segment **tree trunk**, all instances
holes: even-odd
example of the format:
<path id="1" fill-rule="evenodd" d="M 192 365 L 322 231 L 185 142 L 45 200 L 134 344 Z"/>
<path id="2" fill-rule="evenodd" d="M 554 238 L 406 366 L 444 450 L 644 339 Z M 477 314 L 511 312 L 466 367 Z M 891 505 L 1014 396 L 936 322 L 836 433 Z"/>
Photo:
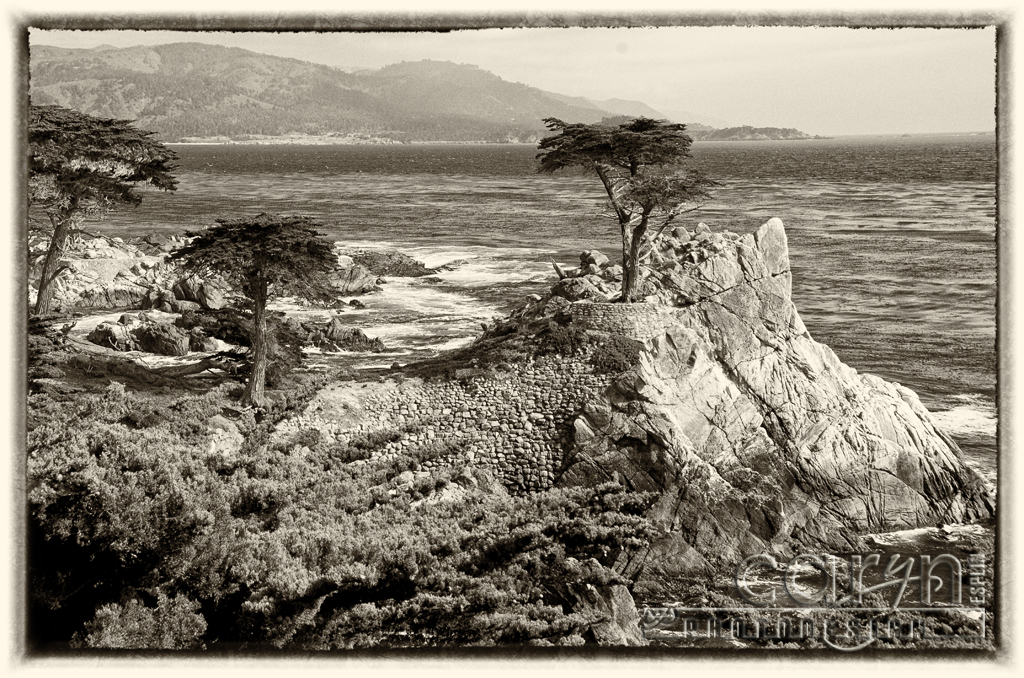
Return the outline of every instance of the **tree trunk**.
<path id="1" fill-rule="evenodd" d="M 641 281 L 640 258 L 640 252 L 648 224 L 648 215 L 644 214 L 640 223 L 632 231 L 628 246 L 624 238 L 623 249 L 623 270 L 621 303 L 631 303 L 636 300 L 639 292 L 639 285 Z"/>
<path id="2" fill-rule="evenodd" d="M 252 367 L 250 376 L 241 400 L 242 406 L 262 407 L 265 403 L 265 382 L 268 358 L 267 319 L 266 311 L 268 288 L 266 281 L 260 280 L 253 285 L 254 293 L 254 318 L 252 342 Z"/>
<path id="3" fill-rule="evenodd" d="M 63 255 L 68 237 L 71 231 L 72 221 L 71 216 L 66 213 L 57 218 L 51 217 L 51 222 L 54 226 L 54 230 L 46 256 L 38 286 L 38 294 L 34 312 L 36 316 L 50 312 L 53 293 L 53 285 L 59 269 L 59 261 Z"/>
<path id="4" fill-rule="evenodd" d="M 623 268 L 622 291 L 620 299 L 621 303 L 631 303 L 637 293 L 640 280 L 640 250 L 648 225 L 650 210 L 646 209 L 640 216 L 640 223 L 634 227 L 633 222 L 637 215 L 627 211 L 620 200 L 620 193 L 607 168 L 599 164 L 594 164 L 620 224 L 622 244 L 622 264 Z M 630 167 L 632 177 L 636 175 L 638 166 L 634 164 Z"/>

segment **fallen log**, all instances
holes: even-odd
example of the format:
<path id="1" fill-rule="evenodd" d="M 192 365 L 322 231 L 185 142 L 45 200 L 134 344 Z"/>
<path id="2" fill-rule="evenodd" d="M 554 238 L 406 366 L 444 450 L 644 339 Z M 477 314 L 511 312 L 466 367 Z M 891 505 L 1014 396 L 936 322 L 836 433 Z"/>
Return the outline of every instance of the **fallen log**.
<path id="1" fill-rule="evenodd" d="M 69 337 L 66 348 L 96 357 L 98 364 L 106 364 L 109 369 L 121 375 L 142 380 L 149 383 L 166 384 L 180 384 L 179 378 L 212 370 L 220 370 L 229 375 L 235 374 L 242 363 L 240 356 L 231 353 L 223 352 L 202 359 L 197 362 L 183 365 L 175 365 L 160 367 L 150 367 L 128 357 L 122 353 L 106 347 L 99 346 L 77 338 Z"/>
<path id="2" fill-rule="evenodd" d="M 212 358 L 206 358 L 196 363 L 155 368 L 144 368 L 149 370 L 156 374 L 167 377 L 180 377 L 203 372 L 212 369 L 220 369 L 226 371 L 230 371 L 223 361 Z"/>

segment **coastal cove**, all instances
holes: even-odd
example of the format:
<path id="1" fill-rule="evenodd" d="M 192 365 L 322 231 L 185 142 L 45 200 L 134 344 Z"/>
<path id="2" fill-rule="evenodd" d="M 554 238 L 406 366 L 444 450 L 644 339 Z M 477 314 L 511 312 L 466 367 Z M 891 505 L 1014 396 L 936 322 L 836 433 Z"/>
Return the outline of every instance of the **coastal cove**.
<path id="1" fill-rule="evenodd" d="M 35 587 L 29 624 L 34 641 L 54 649 L 152 646 L 214 650 L 609 645 L 674 649 L 715 647 L 677 636 L 648 637 L 644 607 L 735 606 L 729 574 L 752 553 L 789 560 L 801 554 L 914 553 L 923 558 L 993 558 L 996 503 L 995 234 L 993 151 L 989 142 L 957 138 L 712 144 L 695 149 L 695 162 L 718 180 L 713 199 L 651 238 L 648 263 L 634 303 L 612 303 L 628 285 L 618 256 L 616 224 L 601 213 L 601 195 L 585 176 L 538 176 L 532 148 L 502 146 L 180 146 L 179 191 L 146 194 L 140 209 L 113 212 L 68 252 L 53 298 L 62 312 L 34 317 L 30 326 L 28 455 Z M 172 262 L 191 248 L 186 236 L 216 221 L 265 212 L 310 215 L 331 242 L 317 242 L 325 272 L 322 309 L 288 297 L 271 302 L 267 327 L 267 397 L 246 406 L 246 359 L 234 349 L 253 345 L 252 317 L 231 306 L 241 287 L 204 269 L 197 278 Z M 970 629 L 979 621 L 972 611 L 951 610 L 950 628 Z M 839 579 L 883 586 L 875 574 L 854 576 L 853 559 Z M 45 241 L 32 238 L 30 259 L 37 268 Z M 880 650 L 928 647 L 891 639 Z M 985 637 L 956 647 L 992 651 Z"/>
<path id="2" fill-rule="evenodd" d="M 995 146 L 991 136 L 937 136 L 905 138 L 861 138 L 783 142 L 699 142 L 693 147 L 695 162 L 722 184 L 703 208 L 679 219 L 690 227 L 703 220 L 713 228 L 745 232 L 776 215 L 786 221 L 793 271 L 793 298 L 813 338 L 831 347 L 848 365 L 913 388 L 991 482 L 995 471 Z M 384 146 L 179 146 L 181 187 L 175 195 L 148 191 L 142 204 L 89 226 L 96 232 L 129 237 L 150 233 L 175 234 L 204 228 L 218 218 L 268 211 L 308 214 L 322 220 L 329 236 L 350 247 L 395 248 L 433 267 L 454 262 L 459 264 L 428 278 L 393 279 L 378 293 L 361 298 L 367 306 L 345 316 L 373 337 L 379 336 L 397 355 L 331 355 L 332 360 L 384 366 L 465 343 L 478 334 L 481 323 L 515 308 L 527 294 L 542 293 L 554 278 L 551 261 L 572 264 L 581 250 L 596 248 L 614 257 L 618 245 L 614 223 L 601 216 L 602 196 L 589 177 L 536 175 L 533 147 L 528 145 Z"/>
<path id="3" fill-rule="evenodd" d="M 496 16 L 321 16 L 249 21 L 207 16 L 173 31 L 128 17 L 118 25 L 39 15 L 19 28 L 24 189 L 19 302 L 27 306 L 16 499 L 18 503 L 15 662 L 316 661 L 467 660 L 709 661 L 850 659 L 1004 664 L 1013 657 L 1012 575 L 1006 563 L 1012 508 L 1005 310 L 1007 217 L 1005 62 L 1007 22 L 998 16 L 933 13 L 814 24 L 778 13 L 731 25 L 728 18 L 619 17 L 606 27 L 576 15 Z"/>

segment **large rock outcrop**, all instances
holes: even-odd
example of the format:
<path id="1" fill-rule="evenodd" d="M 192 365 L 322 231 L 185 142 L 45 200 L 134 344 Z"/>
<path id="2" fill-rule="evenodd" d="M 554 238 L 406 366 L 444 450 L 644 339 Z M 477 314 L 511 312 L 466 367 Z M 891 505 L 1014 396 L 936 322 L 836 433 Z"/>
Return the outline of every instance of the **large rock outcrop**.
<path id="1" fill-rule="evenodd" d="M 341 251 L 338 258 L 340 270 L 332 281 L 334 288 L 340 296 L 359 295 L 378 292 L 384 277 L 420 277 L 436 273 L 435 269 L 428 268 L 422 263 L 408 256 L 393 250 L 380 250 L 352 249 Z"/>
<path id="2" fill-rule="evenodd" d="M 222 279 L 205 281 L 190 277 L 184 278 L 176 267 L 166 261 L 167 253 L 185 242 L 180 238 L 152 235 L 143 240 L 126 243 L 120 238 L 95 237 L 70 245 L 59 263 L 62 270 L 53 285 L 55 304 L 64 309 L 130 308 L 153 309 L 175 312 L 197 308 L 218 309 L 226 306 L 229 289 Z M 34 302 L 39 275 L 49 241 L 43 237 L 30 243 L 29 302 Z"/>
<path id="3" fill-rule="evenodd" d="M 637 307 L 656 306 L 658 330 L 640 356 L 640 364 L 615 379 L 601 396 L 585 404 L 574 425 L 575 444 L 564 464 L 559 485 L 588 485 L 615 479 L 637 489 L 661 493 L 652 515 L 667 532 L 648 551 L 623 556 L 620 568 L 657 589 L 684 574 L 723 566 L 764 551 L 786 558 L 801 552 L 832 552 L 859 547 L 859 534 L 989 518 L 995 503 L 978 475 L 966 466 L 957 445 L 937 428 L 913 391 L 848 367 L 828 347 L 812 340 L 793 305 L 786 234 L 781 221 L 774 218 L 750 235 L 700 233 L 694 238 L 659 242 L 650 279 L 657 292 Z"/>
<path id="4" fill-rule="evenodd" d="M 171 270 L 163 261 L 163 256 L 147 255 L 136 246 L 113 239 L 99 237 L 84 241 L 69 249 L 59 263 L 62 271 L 53 284 L 54 302 L 62 308 L 117 308 L 138 306 L 151 289 L 165 283 Z M 49 239 L 36 239 L 29 244 L 30 267 L 28 272 L 29 290 L 29 304 L 34 302 L 38 280 Z"/>

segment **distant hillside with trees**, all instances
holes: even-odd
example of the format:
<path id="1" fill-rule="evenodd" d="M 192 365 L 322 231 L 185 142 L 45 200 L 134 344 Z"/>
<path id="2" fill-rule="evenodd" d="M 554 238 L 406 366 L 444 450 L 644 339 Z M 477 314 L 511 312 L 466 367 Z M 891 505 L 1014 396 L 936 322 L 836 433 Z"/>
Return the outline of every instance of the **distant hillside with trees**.
<path id="1" fill-rule="evenodd" d="M 698 126 L 688 126 L 688 132 L 695 141 L 737 141 L 760 140 L 790 140 L 819 139 L 824 137 L 813 136 L 792 128 L 761 127 L 757 128 L 749 126 L 733 127 L 722 129 L 709 128 L 697 125 Z"/>
<path id="2" fill-rule="evenodd" d="M 192 137 L 304 134 L 371 134 L 402 141 L 536 141 L 546 133 L 542 118 L 554 115 L 593 123 L 612 113 L 584 100 L 576 102 L 518 83 L 511 83 L 475 66 L 432 61 L 405 62 L 354 74 L 317 64 L 259 54 L 242 49 L 191 43 L 179 43 L 151 47 L 72 49 L 38 46 L 31 50 L 31 95 L 34 104 L 58 104 L 99 116 L 133 120 L 169 141 Z M 654 110 L 637 102 L 636 116 Z"/>
<path id="3" fill-rule="evenodd" d="M 30 96 L 35 105 L 59 105 L 95 116 L 131 120 L 144 129 L 153 130 L 163 142 L 216 138 L 239 140 L 290 135 L 358 137 L 359 142 L 379 140 L 536 143 L 548 133 L 542 119 L 550 117 L 587 124 L 618 116 L 660 119 L 667 117 L 643 103 L 618 99 L 596 100 L 553 93 L 520 83 L 511 83 L 474 65 L 434 61 L 401 62 L 376 70 L 346 71 L 319 64 L 261 54 L 239 48 L 193 43 L 177 43 L 155 46 L 80 49 L 34 46 L 30 52 Z M 809 138 L 797 130 L 767 131 L 775 128 L 735 128 L 719 130 L 689 121 L 674 121 L 686 124 L 693 139 L 726 138 Z"/>

